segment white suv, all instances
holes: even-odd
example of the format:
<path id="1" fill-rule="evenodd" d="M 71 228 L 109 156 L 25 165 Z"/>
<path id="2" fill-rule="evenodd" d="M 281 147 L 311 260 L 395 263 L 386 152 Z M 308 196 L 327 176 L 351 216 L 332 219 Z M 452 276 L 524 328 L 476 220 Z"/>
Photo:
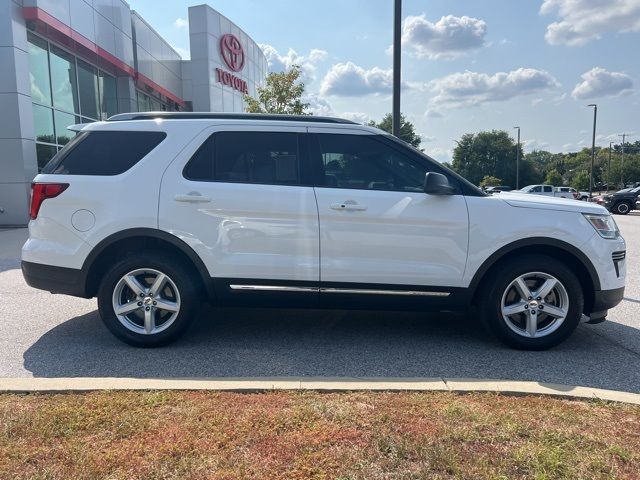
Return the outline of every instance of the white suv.
<path id="1" fill-rule="evenodd" d="M 84 126 L 76 137 L 56 155 L 34 181 L 28 239 L 22 250 L 22 270 L 29 285 L 56 293 L 97 298 L 100 315 L 107 326 L 120 340 L 143 347 L 169 343 L 185 331 L 200 301 L 223 305 L 292 307 L 468 311 L 507 344 L 522 349 L 546 349 L 569 337 L 584 313 L 597 323 L 624 297 L 625 244 L 610 213 L 599 205 L 516 193 L 489 196 L 427 156 L 382 131 L 343 120 L 329 118 L 239 114 L 132 113 Z"/>

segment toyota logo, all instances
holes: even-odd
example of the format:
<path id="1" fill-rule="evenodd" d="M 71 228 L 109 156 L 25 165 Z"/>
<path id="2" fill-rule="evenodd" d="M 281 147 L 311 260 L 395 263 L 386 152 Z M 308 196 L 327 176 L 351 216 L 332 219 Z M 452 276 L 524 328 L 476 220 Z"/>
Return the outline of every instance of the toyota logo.
<path id="1" fill-rule="evenodd" d="M 238 72 L 242 70 L 245 62 L 245 56 L 244 51 L 237 37 L 231 34 L 224 34 L 220 40 L 220 49 L 222 57 L 227 66 L 234 72 Z"/>

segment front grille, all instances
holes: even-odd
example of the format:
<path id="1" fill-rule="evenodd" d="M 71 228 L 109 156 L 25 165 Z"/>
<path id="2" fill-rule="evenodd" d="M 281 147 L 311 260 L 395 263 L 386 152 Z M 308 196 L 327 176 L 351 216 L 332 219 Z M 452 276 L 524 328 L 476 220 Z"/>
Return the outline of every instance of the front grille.
<path id="1" fill-rule="evenodd" d="M 617 277 L 621 276 L 620 275 L 619 268 L 619 262 L 623 261 L 625 259 L 626 255 L 626 251 L 620 251 L 616 252 L 612 252 L 612 258 L 614 265 Z"/>

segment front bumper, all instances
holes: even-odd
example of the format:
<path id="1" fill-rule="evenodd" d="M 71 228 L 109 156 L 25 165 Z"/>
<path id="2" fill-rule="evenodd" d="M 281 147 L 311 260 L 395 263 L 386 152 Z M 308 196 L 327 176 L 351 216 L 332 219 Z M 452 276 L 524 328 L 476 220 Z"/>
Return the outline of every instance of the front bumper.
<path id="1" fill-rule="evenodd" d="M 21 266 L 22 272 L 26 282 L 31 287 L 51 292 L 87 298 L 86 289 L 86 279 L 83 270 L 49 265 L 24 261 L 22 261 Z"/>
<path id="2" fill-rule="evenodd" d="M 591 313 L 589 315 L 591 323 L 598 320 L 602 320 L 608 315 L 608 309 L 615 307 L 623 300 L 625 287 L 615 288 L 617 289 L 594 291 L 594 302 Z"/>

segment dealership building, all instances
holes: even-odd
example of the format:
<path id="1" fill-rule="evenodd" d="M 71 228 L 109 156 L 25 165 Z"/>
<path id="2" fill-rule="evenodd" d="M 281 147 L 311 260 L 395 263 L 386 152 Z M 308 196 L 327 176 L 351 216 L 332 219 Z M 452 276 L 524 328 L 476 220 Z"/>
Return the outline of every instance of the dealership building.
<path id="1" fill-rule="evenodd" d="M 241 28 L 206 4 L 188 8 L 190 49 L 191 60 L 185 60 L 136 12 L 123 0 L 0 0 L 0 7 L 0 151 L 0 226 L 27 224 L 31 180 L 52 156 L 75 134 L 67 129 L 69 125 L 103 120 L 117 113 L 139 111 L 206 111 L 241 112 L 244 108 L 244 94 L 255 95 L 256 88 L 263 84 L 267 71 L 267 60 L 259 47 Z"/>

